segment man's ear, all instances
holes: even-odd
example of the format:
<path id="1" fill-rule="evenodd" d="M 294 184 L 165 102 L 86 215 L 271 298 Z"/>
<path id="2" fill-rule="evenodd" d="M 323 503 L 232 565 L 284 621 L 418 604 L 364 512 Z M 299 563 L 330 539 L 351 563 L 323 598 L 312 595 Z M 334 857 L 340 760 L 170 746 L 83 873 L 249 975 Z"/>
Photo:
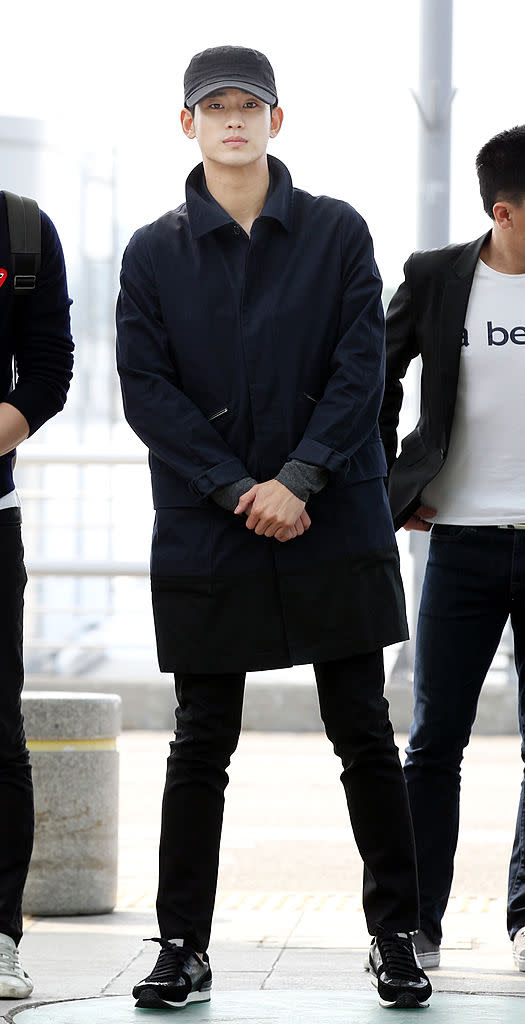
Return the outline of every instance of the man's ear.
<path id="1" fill-rule="evenodd" d="M 499 201 L 493 205 L 493 214 L 495 222 L 501 229 L 505 230 L 512 226 L 512 210 L 507 202 Z"/>
<path id="2" fill-rule="evenodd" d="M 283 115 L 283 110 L 279 107 L 274 107 L 271 112 L 270 137 L 273 138 L 279 133 L 282 124 L 284 113 Z"/>
<path id="3" fill-rule="evenodd" d="M 185 107 L 181 112 L 181 125 L 184 133 L 189 139 L 194 139 L 196 136 L 193 117 L 190 111 Z"/>

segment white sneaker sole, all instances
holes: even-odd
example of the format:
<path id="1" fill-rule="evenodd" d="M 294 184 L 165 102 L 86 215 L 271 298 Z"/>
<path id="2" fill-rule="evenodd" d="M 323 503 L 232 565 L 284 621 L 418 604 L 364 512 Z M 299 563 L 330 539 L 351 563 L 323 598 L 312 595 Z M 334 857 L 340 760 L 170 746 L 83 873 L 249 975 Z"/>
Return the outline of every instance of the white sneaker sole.
<path id="1" fill-rule="evenodd" d="M 380 1007 L 388 1009 L 410 1009 L 427 1008 L 429 1005 L 429 1001 L 425 1002 L 419 1002 L 416 997 L 408 993 L 403 993 L 398 996 L 395 1002 L 389 1002 L 379 998 Z"/>
<path id="2" fill-rule="evenodd" d="M 159 995 L 155 989 L 145 989 L 138 998 L 135 1006 L 141 1008 L 157 1009 L 160 1008 L 181 1009 L 185 1007 L 190 1003 L 209 1001 L 211 997 L 211 987 L 204 990 L 191 992 L 184 1002 L 175 1002 L 164 999 Z"/>
<path id="3" fill-rule="evenodd" d="M 517 970 L 521 972 L 525 972 L 525 954 L 514 954 L 513 959 L 514 957 L 514 962 Z"/>
<path id="4" fill-rule="evenodd" d="M 430 998 L 424 1002 L 420 1002 L 415 994 L 409 992 L 405 992 L 399 994 L 395 1000 L 391 1001 L 383 999 L 378 995 L 379 1004 L 382 1008 L 391 1009 L 410 1009 L 425 1008 L 429 1006 Z M 378 987 L 377 978 L 374 973 L 370 970 L 370 982 L 377 991 Z"/>
<path id="5" fill-rule="evenodd" d="M 185 1002 L 183 1003 L 172 1002 L 164 999 L 164 1004 L 175 1008 L 182 1008 L 191 1003 L 209 1001 L 211 997 L 211 989 L 206 991 L 197 991 L 189 994 Z"/>

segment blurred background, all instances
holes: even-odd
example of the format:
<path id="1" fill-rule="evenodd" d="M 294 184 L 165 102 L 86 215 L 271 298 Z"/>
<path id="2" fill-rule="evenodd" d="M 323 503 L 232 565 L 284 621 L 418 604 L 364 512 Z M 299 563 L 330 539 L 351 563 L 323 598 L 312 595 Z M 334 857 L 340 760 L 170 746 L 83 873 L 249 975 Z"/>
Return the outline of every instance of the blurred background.
<path id="1" fill-rule="evenodd" d="M 285 125 L 271 150 L 289 166 L 296 187 L 345 199 L 365 216 L 372 233 L 387 300 L 402 278 L 403 262 L 417 245 L 418 141 L 421 120 L 414 94 L 418 91 L 420 0 L 294 2 L 283 0 L 276 9 L 231 0 L 221 5 L 204 0 L 192 7 L 167 0 L 94 0 L 90 3 L 28 0 L 3 6 L 0 24 L 2 47 L 0 103 L 0 187 L 35 197 L 55 222 L 63 244 L 68 271 L 77 367 L 65 411 L 21 448 L 17 475 L 24 511 L 26 553 L 30 578 L 26 606 L 26 668 L 30 686 L 63 680 L 116 685 L 119 679 L 150 680 L 158 676 L 149 598 L 148 557 L 153 516 L 146 453 L 123 420 L 114 360 L 114 307 L 122 252 L 133 230 L 183 202 L 185 177 L 200 158 L 198 147 L 184 137 L 179 125 L 183 72 L 195 51 L 228 42 L 263 49 L 274 66 Z M 480 201 L 474 164 L 477 151 L 493 134 L 524 121 L 522 67 L 517 41 L 525 35 L 525 6 L 518 0 L 456 0 L 453 10 L 450 227 L 441 243 L 474 239 L 490 227 Z M 416 419 L 417 370 L 408 381 L 402 433 L 408 432 Z M 406 535 L 399 536 L 409 606 L 414 594 L 412 559 Z M 513 673 L 505 652 L 502 679 Z M 302 679 L 307 669 L 301 666 L 291 676 Z"/>

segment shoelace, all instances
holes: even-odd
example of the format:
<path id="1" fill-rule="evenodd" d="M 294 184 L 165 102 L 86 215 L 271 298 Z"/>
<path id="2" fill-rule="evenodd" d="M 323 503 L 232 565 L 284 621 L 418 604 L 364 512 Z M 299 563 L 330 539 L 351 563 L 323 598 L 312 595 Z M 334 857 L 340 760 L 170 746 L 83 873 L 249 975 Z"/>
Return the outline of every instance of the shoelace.
<path id="1" fill-rule="evenodd" d="M 19 953 L 17 948 L 12 949 L 8 947 L 0 946 L 0 973 L 6 974 L 20 971 Z"/>
<path id="2" fill-rule="evenodd" d="M 156 964 L 152 972 L 148 977 L 151 981 L 156 981 L 160 982 L 172 980 L 174 969 L 179 968 L 188 955 L 189 951 L 188 949 L 172 943 L 169 940 L 161 938 L 144 939 L 144 941 L 151 941 L 160 944 L 161 950 Z"/>
<path id="3" fill-rule="evenodd" d="M 408 981 L 421 981 L 421 973 L 417 965 L 411 940 L 404 940 L 394 934 L 393 936 L 377 936 L 377 943 L 385 971 L 392 977 L 402 978 Z"/>

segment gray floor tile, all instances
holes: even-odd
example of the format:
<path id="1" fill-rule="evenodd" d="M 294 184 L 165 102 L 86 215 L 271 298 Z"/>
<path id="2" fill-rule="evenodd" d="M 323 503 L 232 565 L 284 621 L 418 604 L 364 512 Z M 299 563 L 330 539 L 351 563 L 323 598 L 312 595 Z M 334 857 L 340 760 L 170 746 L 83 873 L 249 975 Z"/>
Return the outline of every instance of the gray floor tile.
<path id="1" fill-rule="evenodd" d="M 307 1024 L 376 1024 L 384 1019 L 384 1011 L 379 1007 L 375 993 L 356 991 L 304 991 L 218 992 L 209 1003 L 196 1004 L 184 1010 L 184 1021 L 190 1024 L 248 1024 L 289 1024 L 296 1021 Z M 135 1024 L 149 1020 L 159 1022 L 158 1011 L 136 1010 L 129 999 L 116 997 L 72 1003 L 64 1003 L 24 1010 L 14 1018 L 15 1024 L 86 1024 L 91 1021 L 100 1024 Z M 453 1021 L 470 1024 L 523 1024 L 523 1003 L 519 999 L 491 997 L 444 995 L 433 1000 L 431 1014 L 432 1024 L 449 1024 Z M 397 1010 L 395 1024 L 414 1024 L 413 1011 Z"/>

